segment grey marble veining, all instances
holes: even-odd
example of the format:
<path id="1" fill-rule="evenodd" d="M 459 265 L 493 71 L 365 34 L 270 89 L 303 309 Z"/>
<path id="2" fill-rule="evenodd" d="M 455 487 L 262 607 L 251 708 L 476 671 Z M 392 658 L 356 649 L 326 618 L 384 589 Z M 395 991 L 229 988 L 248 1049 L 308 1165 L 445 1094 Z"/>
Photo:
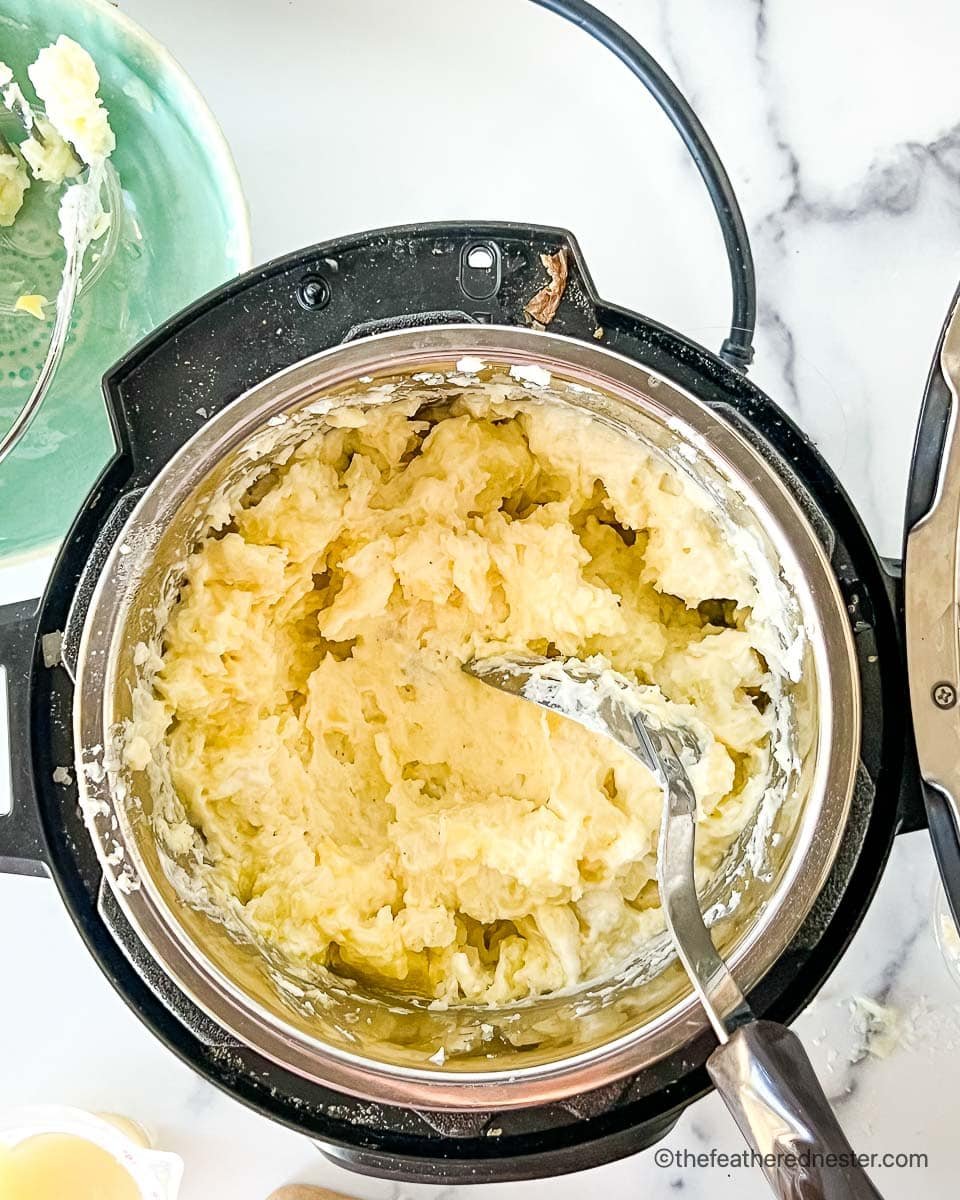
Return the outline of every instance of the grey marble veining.
<path id="1" fill-rule="evenodd" d="M 960 37 L 960 15 L 939 3 L 830 6 L 819 2 L 798 6 L 771 0 L 733 6 L 663 3 L 659 8 L 666 46 L 689 95 L 700 97 L 700 111 L 737 181 L 752 233 L 758 269 L 761 331 L 754 377 L 812 433 L 856 500 L 885 554 L 899 553 L 902 508 L 916 406 L 938 327 L 960 270 L 957 233 L 960 228 L 960 125 L 948 82 Z"/>

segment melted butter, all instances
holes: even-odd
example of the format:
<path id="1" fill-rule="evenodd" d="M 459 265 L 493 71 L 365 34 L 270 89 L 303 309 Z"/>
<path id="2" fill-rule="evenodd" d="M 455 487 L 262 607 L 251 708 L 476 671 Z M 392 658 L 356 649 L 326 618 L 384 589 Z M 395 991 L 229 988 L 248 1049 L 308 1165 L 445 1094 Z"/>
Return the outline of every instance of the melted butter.
<path id="1" fill-rule="evenodd" d="M 59 1133 L 33 1136 L 12 1147 L 0 1146 L 0 1197 L 4 1200 L 141 1200 L 141 1192 L 131 1175 L 107 1151 L 80 1137 Z"/>

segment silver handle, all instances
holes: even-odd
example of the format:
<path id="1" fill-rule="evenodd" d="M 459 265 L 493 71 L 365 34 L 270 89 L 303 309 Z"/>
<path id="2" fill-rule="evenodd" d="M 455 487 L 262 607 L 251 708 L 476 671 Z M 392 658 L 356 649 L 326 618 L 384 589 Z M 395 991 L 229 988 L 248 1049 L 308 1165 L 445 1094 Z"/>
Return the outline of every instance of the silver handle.
<path id="1" fill-rule="evenodd" d="M 960 582 L 957 532 L 960 521 L 960 304 L 955 306 L 947 323 L 940 352 L 940 369 L 949 397 L 939 461 L 931 502 L 907 532 L 904 567 L 904 593 L 908 667 L 913 727 L 930 829 L 944 884 L 953 912 L 960 912 L 960 764 L 956 750 L 960 734 Z"/>
<path id="2" fill-rule="evenodd" d="M 883 1200 L 860 1165 L 830 1106 L 800 1040 L 789 1029 L 773 1022 L 760 1020 L 740 1027 L 710 1056 L 706 1069 L 749 1145 L 761 1158 L 760 1164 L 775 1196 L 785 1200 Z"/>

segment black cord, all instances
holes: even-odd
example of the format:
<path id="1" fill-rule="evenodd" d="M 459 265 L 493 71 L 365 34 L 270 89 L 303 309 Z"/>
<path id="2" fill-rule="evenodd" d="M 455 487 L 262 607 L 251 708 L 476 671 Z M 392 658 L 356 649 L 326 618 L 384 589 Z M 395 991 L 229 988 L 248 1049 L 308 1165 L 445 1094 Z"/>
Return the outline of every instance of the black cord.
<path id="1" fill-rule="evenodd" d="M 612 19 L 584 0 L 531 0 L 536 4 L 570 21 L 610 50 L 641 80 L 675 127 L 696 165 L 708 191 L 722 230 L 732 283 L 732 315 L 730 332 L 720 351 L 720 358 L 744 374 L 753 359 L 753 339 L 756 321 L 756 282 L 748 232 L 728 175 L 708 135 L 689 104 L 663 69 L 637 41 Z"/>

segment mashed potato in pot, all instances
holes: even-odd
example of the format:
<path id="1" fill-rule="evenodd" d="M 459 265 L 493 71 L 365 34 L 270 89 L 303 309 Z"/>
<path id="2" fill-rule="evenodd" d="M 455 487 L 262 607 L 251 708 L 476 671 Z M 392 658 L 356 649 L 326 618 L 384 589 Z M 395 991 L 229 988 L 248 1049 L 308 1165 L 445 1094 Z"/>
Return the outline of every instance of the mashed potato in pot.
<path id="1" fill-rule="evenodd" d="M 661 793 L 650 772 L 611 742 L 527 702 L 495 691 L 460 670 L 469 658 L 511 652 L 601 657 L 618 671 L 661 690 L 680 719 L 695 717 L 712 737 L 692 776 L 699 803 L 697 873 L 704 884 L 754 812 L 768 777 L 773 706 L 765 702 L 771 679 L 755 626 L 756 585 L 705 504 L 659 454 L 582 413 L 534 400 L 497 409 L 462 398 L 439 408 L 402 402 L 332 411 L 327 424 L 248 491 L 228 526 L 205 537 L 187 562 L 184 582 L 165 628 L 148 714 L 127 742 L 127 764 L 142 770 L 159 741 L 189 825 L 201 834 L 205 869 L 257 937 L 295 964 L 320 966 L 444 1002 L 503 1003 L 604 976 L 662 926 L 655 879 Z"/>

